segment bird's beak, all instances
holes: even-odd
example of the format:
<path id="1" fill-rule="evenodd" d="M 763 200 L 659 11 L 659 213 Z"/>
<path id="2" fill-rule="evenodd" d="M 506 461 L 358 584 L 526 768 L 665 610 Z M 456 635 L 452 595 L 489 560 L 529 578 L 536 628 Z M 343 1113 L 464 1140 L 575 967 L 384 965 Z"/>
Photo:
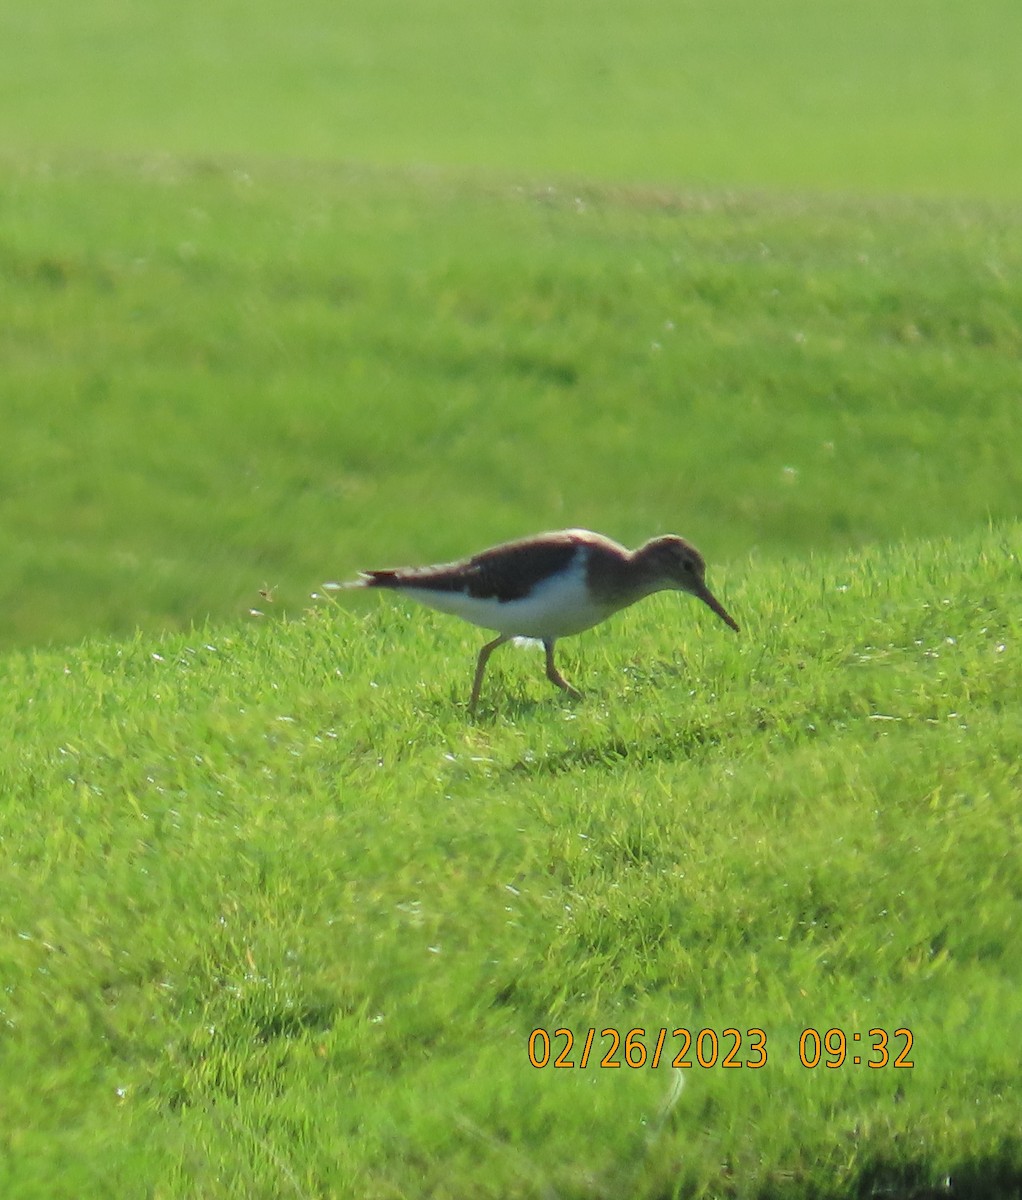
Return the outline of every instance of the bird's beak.
<path id="1" fill-rule="evenodd" d="M 736 632 L 740 630 L 739 626 L 716 598 L 704 584 L 701 589 L 695 593 L 711 610 Z"/>

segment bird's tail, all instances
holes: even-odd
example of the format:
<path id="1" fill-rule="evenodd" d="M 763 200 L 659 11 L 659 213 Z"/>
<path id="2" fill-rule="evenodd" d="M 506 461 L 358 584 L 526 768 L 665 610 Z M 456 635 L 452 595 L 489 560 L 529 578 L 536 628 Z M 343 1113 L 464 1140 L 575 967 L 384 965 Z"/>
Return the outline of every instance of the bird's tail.
<path id="1" fill-rule="evenodd" d="M 322 585 L 324 590 L 332 592 L 377 587 L 394 587 L 399 586 L 397 578 L 399 571 L 391 569 L 360 571 L 360 578 L 353 580 L 339 582 L 335 581 L 327 582 Z"/>

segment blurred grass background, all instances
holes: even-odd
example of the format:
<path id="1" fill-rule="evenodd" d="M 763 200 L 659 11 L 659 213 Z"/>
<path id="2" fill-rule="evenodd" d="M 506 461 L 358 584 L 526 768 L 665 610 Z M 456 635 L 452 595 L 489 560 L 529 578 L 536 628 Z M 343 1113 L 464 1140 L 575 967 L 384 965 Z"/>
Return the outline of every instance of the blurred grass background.
<path id="1" fill-rule="evenodd" d="M 630 543 L 671 529 L 691 536 L 712 561 L 865 545 L 904 536 L 952 533 L 1017 513 L 1022 471 L 1014 447 L 1019 400 L 1022 239 L 1011 209 L 966 203 L 708 195 L 633 188 L 524 186 L 432 173 L 331 166 L 105 159 L 8 166 L 0 203 L 0 341 L 5 449 L 0 461 L 1 644 L 76 639 L 86 632 L 186 626 L 205 617 L 300 609 L 321 581 L 367 566 L 451 558 L 507 537 L 564 525 L 592 526 Z"/>
<path id="2" fill-rule="evenodd" d="M 9 0 L 0 19 L 0 35 L 7 50 L 0 86 L 0 143 L 19 152 L 59 148 L 207 155 L 230 154 L 475 168 L 517 173 L 656 182 L 1018 197 L 1022 180 L 1017 144 L 1022 95 L 1017 66 L 1022 10 L 1011 0 L 774 0 L 767 6 L 752 0 L 639 0 L 626 6 L 606 0 L 511 0 L 497 8 L 451 0 L 344 0 L 310 0 L 299 7 L 276 0 L 129 4 L 110 0 L 70 8 L 54 0 Z"/>
<path id="3" fill-rule="evenodd" d="M 688 533 L 714 558 L 823 549 L 960 529 L 1016 512 L 1020 470 L 1010 448 L 1018 413 L 1020 158 L 1011 152 L 1022 109 L 1013 53 L 1021 10 L 1005 2 L 754 4 L 518 2 L 494 11 L 452 3 L 211 3 L 61 5 L 12 0 L 0 17 L 6 56 L 0 81 L 0 411 L 6 432 L 0 479 L 1 644 L 75 640 L 85 632 L 159 628 L 261 610 L 295 611 L 322 579 L 373 564 L 440 559 L 546 526 L 590 524 L 630 543 L 666 529 Z"/>

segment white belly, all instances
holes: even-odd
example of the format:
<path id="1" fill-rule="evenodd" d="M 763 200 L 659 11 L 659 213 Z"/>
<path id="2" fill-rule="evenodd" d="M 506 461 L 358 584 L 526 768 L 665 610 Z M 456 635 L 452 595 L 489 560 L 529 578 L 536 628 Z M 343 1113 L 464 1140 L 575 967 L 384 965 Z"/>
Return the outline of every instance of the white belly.
<path id="1" fill-rule="evenodd" d="M 402 587 L 401 592 L 434 609 L 458 616 L 476 625 L 505 635 L 535 638 L 556 638 L 578 633 L 603 621 L 614 609 L 594 603 L 586 586 L 583 556 L 579 553 L 569 570 L 538 586 L 526 598 L 501 602 L 494 598 L 479 599 L 460 592 L 442 592 L 426 588 Z"/>

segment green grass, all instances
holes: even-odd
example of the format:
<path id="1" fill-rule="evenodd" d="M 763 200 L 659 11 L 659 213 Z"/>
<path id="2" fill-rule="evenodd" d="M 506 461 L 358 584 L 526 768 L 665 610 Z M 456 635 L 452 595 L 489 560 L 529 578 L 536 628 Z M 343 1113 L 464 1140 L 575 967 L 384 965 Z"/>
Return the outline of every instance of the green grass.
<path id="1" fill-rule="evenodd" d="M 7 655 L 0 689 L 3 876 L 0 893 L 4 1114 L 0 1143 L 5 1196 L 693 1196 L 1010 1196 L 1022 1185 L 1015 1053 L 1022 1035 L 1019 834 L 1019 525 L 1005 524 L 973 536 L 717 572 L 716 583 L 744 625 L 740 638 L 679 596 L 651 599 L 564 648 L 565 667 L 589 695 L 570 703 L 543 681 L 535 648 L 495 657 L 480 720 L 468 721 L 461 706 L 479 636 L 456 622 L 386 602 L 318 609 L 279 627 L 232 627 Z M 763 1028 L 769 1057 L 762 1070 L 693 1069 L 661 1129 L 656 1115 L 670 1085 L 668 1070 L 533 1069 L 526 1058 L 531 1029 Z M 911 1028 L 913 1069 L 805 1069 L 797 1058 L 801 1029 Z"/>
<path id="2" fill-rule="evenodd" d="M 658 531 L 690 535 L 713 562 L 951 533 L 1017 515 L 1022 473 L 1015 447 L 1022 326 L 1022 236 L 1012 207 L 879 200 L 862 202 L 588 187 L 566 191 L 444 175 L 242 163 L 88 159 L 6 164 L 0 196 L 0 341 L 5 448 L 0 465 L 0 541 L 4 562 L 0 643 L 73 641 L 89 632 L 177 627 L 268 606 L 257 593 L 268 584 L 283 611 L 299 611 L 320 581 L 368 566 L 452 558 L 510 536 L 562 525 L 589 525 L 633 544 Z"/>
<path id="3" fill-rule="evenodd" d="M 58 0 L 7 0 L 0 29 L 8 53 L 0 86 L 0 144 L 19 150 L 56 149 L 289 156 L 395 165 L 413 163 L 622 180 L 1012 197 L 1022 194 L 1022 163 L 1016 149 L 1022 102 L 1017 66 L 1022 14 L 1016 0 L 770 0 L 730 0 L 713 6 L 691 0 L 513 0 L 498 7 L 443 0 L 411 5 L 404 0 L 309 0 L 299 8 L 282 0 L 127 4 L 103 0 L 70 9 Z"/>
<path id="4" fill-rule="evenodd" d="M 390 3 L 64 5 L 13 0 L 1 12 L 0 143 L 0 556 L 0 1196 L 17 1200 L 95 1197 L 683 1198 L 1017 1197 L 1022 1191 L 1017 1065 L 1020 1036 L 1020 560 L 1018 424 L 1022 297 L 1019 15 L 1015 0 L 781 3 Z M 538 650 L 503 648 L 491 664 L 478 720 L 463 711 L 482 632 L 375 595 L 311 601 L 321 582 L 371 565 L 442 560 L 523 532 L 585 524 L 632 544 L 660 531 L 688 534 L 708 556 L 711 584 L 743 626 L 739 637 L 684 597 L 657 596 L 561 648 L 561 665 L 587 698 L 569 702 L 543 680 Z M 744 1063 L 765 1030 L 767 1065 L 709 1069 L 671 1070 L 530 1067 L 530 1032 L 572 1029 L 576 1063 L 588 1028 L 716 1030 L 741 1029 Z M 911 1029 L 913 1068 L 800 1065 L 802 1030 Z"/>

